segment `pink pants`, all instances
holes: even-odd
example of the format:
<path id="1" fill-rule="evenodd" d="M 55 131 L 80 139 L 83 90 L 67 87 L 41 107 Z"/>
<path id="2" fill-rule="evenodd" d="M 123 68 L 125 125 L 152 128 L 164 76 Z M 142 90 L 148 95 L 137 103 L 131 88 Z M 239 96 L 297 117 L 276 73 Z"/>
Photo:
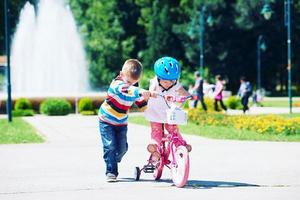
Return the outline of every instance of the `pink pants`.
<path id="1" fill-rule="evenodd" d="M 163 125 L 168 132 L 169 133 L 175 133 L 179 136 L 178 137 L 182 139 L 182 137 L 177 126 L 178 125 L 173 125 L 165 123 L 166 124 L 155 122 L 150 122 L 151 128 L 151 138 L 154 143 L 159 144 L 161 143 L 164 132 Z"/>

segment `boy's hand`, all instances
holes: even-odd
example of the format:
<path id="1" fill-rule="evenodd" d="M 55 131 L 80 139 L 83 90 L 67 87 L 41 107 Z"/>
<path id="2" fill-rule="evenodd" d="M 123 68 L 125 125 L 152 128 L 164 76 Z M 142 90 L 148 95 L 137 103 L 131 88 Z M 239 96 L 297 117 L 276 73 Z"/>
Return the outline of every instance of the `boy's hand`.
<path id="1" fill-rule="evenodd" d="M 156 98 L 158 95 L 158 93 L 153 91 L 152 93 L 151 91 L 151 97 Z"/>
<path id="2" fill-rule="evenodd" d="M 148 100 L 150 98 L 151 94 L 152 93 L 146 90 L 145 90 L 140 93 L 144 98 L 146 100 Z"/>

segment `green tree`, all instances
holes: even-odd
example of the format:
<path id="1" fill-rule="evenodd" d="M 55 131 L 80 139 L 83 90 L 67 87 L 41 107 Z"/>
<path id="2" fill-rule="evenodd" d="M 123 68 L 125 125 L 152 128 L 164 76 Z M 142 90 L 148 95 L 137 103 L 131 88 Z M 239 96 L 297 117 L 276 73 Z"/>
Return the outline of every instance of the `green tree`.
<path id="1" fill-rule="evenodd" d="M 283 90 L 287 82 L 287 68 L 286 70 L 287 62 L 287 42 L 286 29 L 284 25 L 284 1 L 280 1 L 272 0 L 268 1 L 272 7 L 274 12 L 270 20 L 265 20 L 260 13 L 264 3 L 263 1 L 255 0 L 240 0 L 234 5 L 237 13 L 235 20 L 236 25 L 244 32 L 243 37 L 247 38 L 248 49 L 252 49 L 253 50 L 242 57 L 249 61 L 244 63 L 244 68 L 254 83 L 256 79 L 256 43 L 259 35 L 264 35 L 268 49 L 262 56 L 262 77 L 274 77 L 272 78 L 262 78 L 262 86 L 276 94 L 276 89 L 279 85 L 281 95 L 287 91 Z M 300 17 L 299 1 L 293 1 L 295 2 L 292 6 L 292 32 L 293 72 L 294 76 L 293 79 L 293 83 L 299 85 L 299 80 L 297 80 L 295 74 L 299 73 L 299 58 L 297 58 L 296 54 L 299 50 L 299 40 L 297 36 L 299 32 L 299 21 L 296 20 Z M 243 48 L 246 49 L 247 45 Z"/>
<path id="2" fill-rule="evenodd" d="M 71 0 L 70 3 L 73 12 L 80 27 L 80 30 L 84 37 L 85 44 L 89 62 L 90 80 L 93 86 L 98 87 L 102 85 L 106 85 L 110 82 L 112 78 L 116 76 L 120 70 L 122 65 L 125 60 L 131 57 L 136 57 L 137 52 L 136 45 L 136 37 L 135 33 L 137 21 L 139 15 L 139 11 L 132 0 L 123 1 L 109 0 L 100 1 L 86 0 Z"/>
<path id="3" fill-rule="evenodd" d="M 89 62 L 90 80 L 93 86 L 98 87 L 102 85 L 107 85 L 113 77 L 115 77 L 120 70 L 123 63 L 127 58 L 131 57 L 135 47 L 135 37 L 132 33 L 135 28 L 128 27 L 129 21 L 133 21 L 130 14 L 134 14 L 137 21 L 136 11 L 128 5 L 132 2 L 130 0 L 121 2 L 113 0 L 99 1 L 71 0 L 70 5 L 80 27 L 80 30 L 83 35 L 84 39 Z M 131 8 L 131 13 L 125 12 Z"/>
<path id="4" fill-rule="evenodd" d="M 9 1 L 8 2 L 9 13 L 8 15 L 10 24 L 10 33 L 9 33 L 11 37 L 15 31 L 17 23 L 18 23 L 19 15 L 20 12 L 22 7 L 24 6 L 25 2 L 24 0 L 11 0 Z M 0 33 L 0 55 L 6 54 L 5 53 L 5 42 L 4 37 L 5 39 L 4 24 L 4 12 L 5 14 L 4 7 L 4 1 L 1 1 L 0 6 L 0 28 L 1 26 Z"/>
<path id="5" fill-rule="evenodd" d="M 153 64 L 158 57 L 167 56 L 172 56 L 178 59 L 182 59 L 183 58 L 182 54 L 183 50 L 182 44 L 180 40 L 177 36 L 174 31 L 174 26 L 180 18 L 178 15 L 178 9 L 176 9 L 179 5 L 179 1 L 160 0 L 150 1 L 140 0 L 136 2 L 141 6 L 141 16 L 138 23 L 145 27 L 145 30 L 147 45 L 139 54 L 143 62 L 147 67 L 152 68 Z"/>
<path id="6" fill-rule="evenodd" d="M 80 26 L 81 33 L 83 34 L 89 62 L 90 77 L 90 81 L 93 86 L 99 86 L 103 83 L 107 84 L 112 77 L 116 75 L 117 70 L 120 68 L 122 60 L 121 54 L 122 50 L 122 45 L 120 41 L 121 36 L 124 32 L 120 24 L 116 1 L 111 0 L 103 1 L 97 1 L 76 0 L 69 2 Z"/>
<path id="7" fill-rule="evenodd" d="M 112 78 L 117 75 L 125 59 L 132 57 L 140 59 L 147 70 L 152 70 L 153 63 L 157 58 L 167 55 L 172 56 L 181 61 L 186 76 L 199 68 L 199 12 L 204 4 L 207 8 L 206 19 L 210 13 L 214 19 L 214 23 L 212 27 L 205 26 L 204 38 L 205 60 L 206 71 L 209 72 L 210 78 L 217 74 L 221 74 L 228 78 L 227 88 L 235 92 L 239 84 L 239 76 L 246 75 L 252 83 L 256 84 L 256 43 L 259 35 L 264 35 L 268 49 L 262 55 L 262 86 L 275 93 L 279 85 L 281 95 L 285 93 L 287 80 L 286 31 L 284 24 L 284 0 L 269 0 L 265 1 L 257 0 L 157 0 L 150 1 L 146 0 L 103 0 L 99 1 L 89 0 L 68 0 L 83 38 L 89 63 L 90 81 L 94 87 L 107 85 Z M 292 6 L 292 49 L 293 55 L 292 60 L 293 84 L 299 87 L 300 81 L 297 76 L 300 72 L 300 61 L 297 53 L 300 49 L 300 20 L 300 0 L 294 0 Z M 10 14 L 12 34 L 15 28 L 20 11 L 26 1 L 20 0 L 10 0 Z M 274 12 L 270 20 L 265 20 L 260 13 L 262 7 L 265 2 L 269 2 Z M 0 32 L 0 53 L 4 53 L 4 32 Z M 4 18 L 3 3 L 0 7 L 1 20 Z M 0 24 L 3 28 L 3 19 Z M 189 34 L 192 30 L 194 34 Z"/>

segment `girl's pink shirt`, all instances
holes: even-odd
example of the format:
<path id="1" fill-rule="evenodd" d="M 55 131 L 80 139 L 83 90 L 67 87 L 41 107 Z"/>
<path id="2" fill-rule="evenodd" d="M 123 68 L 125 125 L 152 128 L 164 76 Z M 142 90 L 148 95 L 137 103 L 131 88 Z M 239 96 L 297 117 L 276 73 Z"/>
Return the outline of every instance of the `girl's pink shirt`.
<path id="1" fill-rule="evenodd" d="M 216 100 L 222 100 L 223 96 L 222 95 L 223 87 L 223 83 L 221 81 L 217 81 L 215 90 L 214 95 Z"/>

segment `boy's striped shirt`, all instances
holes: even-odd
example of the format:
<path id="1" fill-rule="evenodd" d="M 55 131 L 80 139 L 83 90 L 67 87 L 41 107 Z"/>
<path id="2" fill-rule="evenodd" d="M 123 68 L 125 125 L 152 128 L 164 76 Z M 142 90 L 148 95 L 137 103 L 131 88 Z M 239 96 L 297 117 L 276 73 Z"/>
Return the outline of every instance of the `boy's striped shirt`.
<path id="1" fill-rule="evenodd" d="M 124 82 L 120 76 L 119 76 L 113 80 L 107 92 L 107 97 L 101 106 L 98 113 L 99 120 L 106 122 L 113 125 L 127 125 L 128 112 L 133 103 L 134 103 L 140 108 L 145 111 L 147 103 L 140 95 L 140 89 L 138 87 L 132 86 Z"/>

